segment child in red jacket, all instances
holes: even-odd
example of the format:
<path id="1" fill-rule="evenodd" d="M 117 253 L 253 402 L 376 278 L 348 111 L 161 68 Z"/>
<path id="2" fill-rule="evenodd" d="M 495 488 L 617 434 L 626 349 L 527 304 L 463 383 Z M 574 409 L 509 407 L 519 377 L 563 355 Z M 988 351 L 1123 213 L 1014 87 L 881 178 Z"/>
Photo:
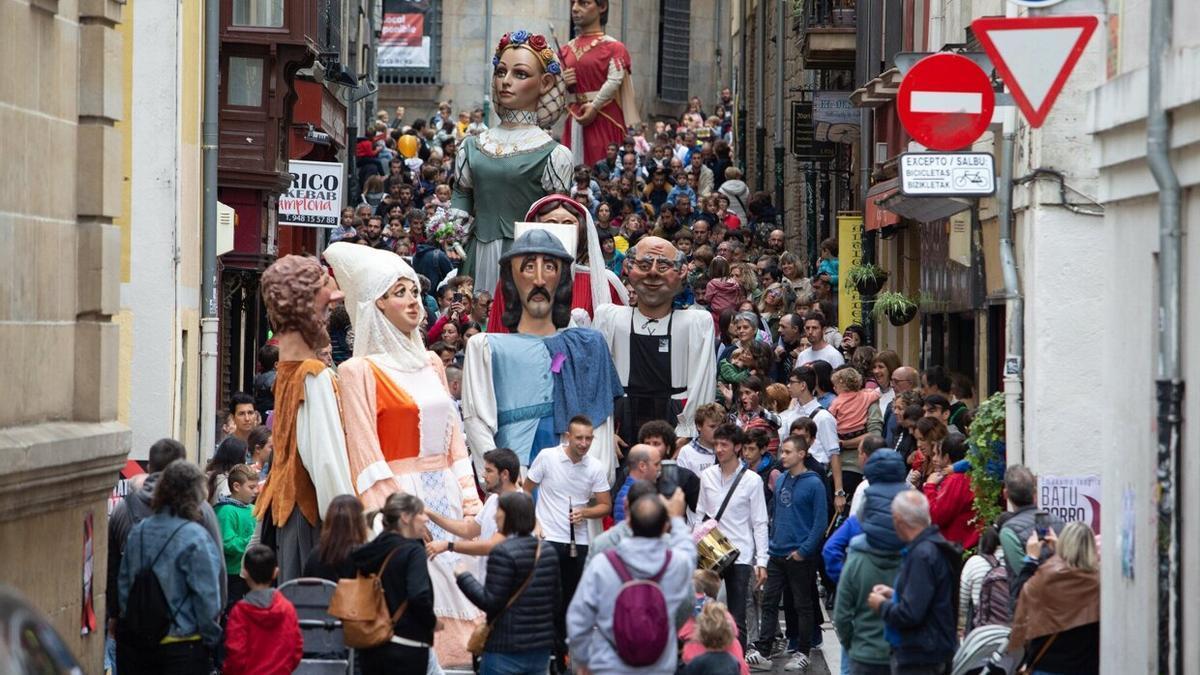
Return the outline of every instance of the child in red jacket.
<path id="1" fill-rule="evenodd" d="M 278 569 L 274 550 L 261 544 L 251 546 L 247 549 L 242 562 L 242 574 L 251 590 L 231 610 L 226 627 L 225 645 L 226 655 L 222 672 L 226 675 L 254 674 L 259 675 L 289 675 L 299 666 L 303 652 L 303 642 L 295 609 L 285 597 L 272 588 Z"/>

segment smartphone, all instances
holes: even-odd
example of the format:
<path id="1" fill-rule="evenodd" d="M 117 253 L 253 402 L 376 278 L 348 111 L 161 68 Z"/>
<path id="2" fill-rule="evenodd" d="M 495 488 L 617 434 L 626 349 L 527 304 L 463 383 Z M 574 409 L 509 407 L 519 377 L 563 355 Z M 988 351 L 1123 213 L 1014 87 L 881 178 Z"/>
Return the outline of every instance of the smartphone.
<path id="1" fill-rule="evenodd" d="M 1035 528 L 1039 539 L 1044 540 L 1049 531 L 1050 519 L 1048 513 L 1039 511 L 1035 515 Z"/>
<path id="2" fill-rule="evenodd" d="M 662 460 L 660 474 L 657 484 L 660 494 L 665 497 L 669 498 L 674 495 L 675 491 L 679 486 L 678 481 L 678 469 L 675 460 Z"/>

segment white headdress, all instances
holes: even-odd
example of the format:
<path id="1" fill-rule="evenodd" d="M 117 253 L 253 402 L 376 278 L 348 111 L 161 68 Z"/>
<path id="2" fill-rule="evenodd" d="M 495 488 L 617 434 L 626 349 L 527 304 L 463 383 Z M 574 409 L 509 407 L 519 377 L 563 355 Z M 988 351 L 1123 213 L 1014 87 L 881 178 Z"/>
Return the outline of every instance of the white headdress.
<path id="1" fill-rule="evenodd" d="M 325 250 L 324 257 L 333 269 L 335 278 L 344 294 L 346 306 L 355 334 L 353 356 L 387 355 L 401 371 L 418 371 L 430 363 L 418 328 L 405 336 L 376 306 L 375 302 L 391 289 L 399 279 L 409 279 L 415 284 L 419 295 L 420 283 L 417 274 L 400 256 L 388 251 L 346 242 L 335 242 Z M 421 323 L 425 317 L 424 304 L 418 294 Z"/>

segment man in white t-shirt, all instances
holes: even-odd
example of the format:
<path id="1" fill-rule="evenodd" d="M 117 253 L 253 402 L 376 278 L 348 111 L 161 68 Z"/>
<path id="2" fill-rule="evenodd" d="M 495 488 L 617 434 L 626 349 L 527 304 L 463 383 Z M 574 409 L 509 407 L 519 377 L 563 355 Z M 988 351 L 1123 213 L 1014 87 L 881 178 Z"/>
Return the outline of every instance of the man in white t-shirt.
<path id="1" fill-rule="evenodd" d="M 714 440 L 713 435 L 718 426 L 726 420 L 727 416 L 726 410 L 719 403 L 711 402 L 698 407 L 695 414 L 695 425 L 698 436 L 679 448 L 676 457 L 676 462 L 678 466 L 685 468 L 698 475 L 717 462 L 714 453 Z"/>
<path id="2" fill-rule="evenodd" d="M 495 546 L 505 539 L 504 535 L 499 534 L 495 518 L 500 496 L 519 489 L 515 482 L 520 476 L 520 460 L 512 450 L 505 448 L 496 448 L 484 454 L 484 487 L 489 496 L 476 516 L 460 520 L 448 519 L 432 510 L 425 511 L 431 521 L 461 539 L 457 541 L 434 540 L 426 544 L 427 554 L 431 557 L 447 551 L 464 555 L 479 556 L 478 577 L 481 583 L 485 582 L 487 557 Z"/>
<path id="3" fill-rule="evenodd" d="M 781 414 L 781 440 L 789 434 L 793 422 L 802 417 L 809 417 L 817 427 L 814 437 L 806 439 L 810 442 L 807 463 L 809 468 L 830 479 L 832 484 L 833 504 L 836 511 L 841 511 L 846 505 L 847 495 L 844 489 L 841 462 L 841 446 L 837 432 L 836 421 L 831 413 L 821 407 L 815 396 L 817 376 L 812 366 L 802 365 L 793 370 L 788 382 L 789 392 L 793 398 L 792 406 Z"/>
<path id="4" fill-rule="evenodd" d="M 805 365 L 817 360 L 822 360 L 827 362 L 835 369 L 844 364 L 845 360 L 841 352 L 826 341 L 825 328 L 829 319 L 819 312 L 811 312 L 804 317 L 804 334 L 811 344 L 809 348 L 801 352 L 796 361 L 796 365 Z"/>
<path id="5" fill-rule="evenodd" d="M 560 660 L 566 655 L 566 635 L 565 612 L 573 597 L 587 559 L 589 539 L 588 519 L 598 520 L 611 513 L 612 501 L 605 467 L 588 455 L 594 436 L 592 421 L 585 416 L 577 415 L 568 424 L 564 445 L 545 449 L 538 453 L 528 471 L 523 487 L 527 493 L 536 494 L 535 514 L 544 540 L 554 548 L 559 562 L 562 597 L 561 610 L 555 618 L 558 648 L 556 652 Z"/>

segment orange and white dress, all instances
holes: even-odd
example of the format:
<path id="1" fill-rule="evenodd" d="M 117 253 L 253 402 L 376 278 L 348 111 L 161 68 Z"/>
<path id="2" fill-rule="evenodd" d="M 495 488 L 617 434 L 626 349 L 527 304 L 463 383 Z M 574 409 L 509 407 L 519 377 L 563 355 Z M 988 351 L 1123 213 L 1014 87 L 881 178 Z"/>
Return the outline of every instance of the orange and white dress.
<path id="1" fill-rule="evenodd" d="M 348 359 L 339 366 L 338 372 L 351 474 L 358 494 L 367 512 L 381 508 L 390 494 L 403 491 L 420 497 L 428 509 L 454 521 L 476 515 L 482 506 L 475 485 L 474 475 L 458 412 L 448 390 L 443 364 L 437 355 L 429 351 L 427 365 L 417 370 L 402 369 L 395 359 L 385 353 Z M 441 664 L 471 663 L 465 647 L 471 632 L 483 615 L 458 589 L 452 572 L 459 556 L 447 552 L 430 560 L 429 569 L 435 592 L 435 613 L 445 625 L 434 644 Z M 458 538 L 431 522 L 427 525 L 433 539 L 451 541 Z"/>

